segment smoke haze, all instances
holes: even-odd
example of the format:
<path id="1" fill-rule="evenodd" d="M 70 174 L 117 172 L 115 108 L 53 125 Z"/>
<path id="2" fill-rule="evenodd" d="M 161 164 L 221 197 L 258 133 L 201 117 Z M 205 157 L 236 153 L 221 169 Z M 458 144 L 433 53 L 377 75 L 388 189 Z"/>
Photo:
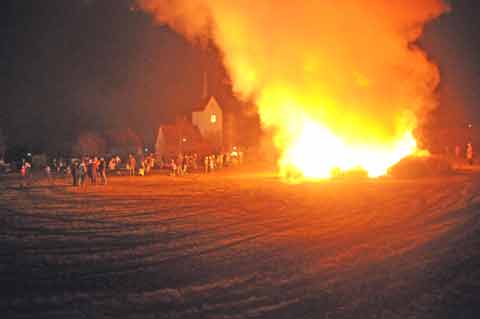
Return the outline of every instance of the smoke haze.
<path id="1" fill-rule="evenodd" d="M 337 136 L 353 145 L 364 143 L 375 144 L 393 141 L 404 135 L 406 130 L 414 130 L 436 105 L 434 92 L 440 80 L 438 69 L 415 43 L 421 35 L 425 24 L 448 10 L 448 6 L 441 0 L 391 0 L 298 1 L 282 0 L 259 1 L 251 0 L 236 1 L 220 0 L 138 0 L 139 6 L 153 15 L 159 23 L 166 24 L 193 41 L 211 38 L 223 53 L 225 65 L 231 77 L 236 94 L 243 99 L 255 99 L 264 127 L 282 128 L 276 139 L 277 144 L 288 144 L 290 137 L 298 128 L 296 119 L 301 115 L 321 124 Z"/>

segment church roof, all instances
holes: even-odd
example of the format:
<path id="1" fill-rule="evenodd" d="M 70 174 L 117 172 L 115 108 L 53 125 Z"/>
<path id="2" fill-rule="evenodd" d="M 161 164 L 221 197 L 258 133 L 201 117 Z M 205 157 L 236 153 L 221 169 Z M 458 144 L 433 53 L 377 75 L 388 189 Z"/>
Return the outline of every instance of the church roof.
<path id="1" fill-rule="evenodd" d="M 214 96 L 208 96 L 210 97 L 203 98 L 199 104 L 192 109 L 192 112 L 200 112 L 204 111 L 212 99 L 214 100 L 217 105 L 218 105 L 218 103 Z"/>
<path id="2" fill-rule="evenodd" d="M 164 144 L 164 151 L 167 153 L 174 154 L 180 151 L 180 143 L 182 143 L 181 150 L 184 152 L 210 152 L 214 149 L 202 136 L 198 128 L 188 121 L 178 120 L 176 123 L 160 125 L 159 134 L 162 134 L 162 141 Z M 158 138 L 161 136 L 157 136 L 157 145 L 159 142 Z M 185 141 L 180 141 L 185 137 Z"/>

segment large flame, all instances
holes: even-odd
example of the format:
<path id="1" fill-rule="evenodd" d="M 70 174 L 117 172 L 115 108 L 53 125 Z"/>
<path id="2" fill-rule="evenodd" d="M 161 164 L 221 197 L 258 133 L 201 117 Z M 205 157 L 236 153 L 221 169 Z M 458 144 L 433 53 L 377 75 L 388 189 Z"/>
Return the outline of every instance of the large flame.
<path id="1" fill-rule="evenodd" d="M 322 125 L 307 118 L 298 121 L 299 132 L 292 134 L 292 142 L 284 144 L 280 142 L 279 147 L 285 150 L 279 162 L 282 175 L 287 177 L 291 172 L 299 171 L 303 176 L 313 178 L 328 178 L 337 173 L 357 169 L 366 171 L 370 177 L 377 177 L 385 174 L 388 168 L 406 156 L 416 152 L 416 141 L 408 129 L 403 136 L 390 140 L 386 140 L 382 143 L 362 144 L 350 143 L 344 140 Z"/>
<path id="2" fill-rule="evenodd" d="M 434 91 L 439 81 L 438 70 L 415 43 L 421 34 L 424 24 L 448 9 L 441 0 L 354 0 L 332 1 L 248 0 L 139 0 L 139 6 L 153 14 L 161 23 L 165 23 L 193 40 L 206 37 L 213 39 L 224 55 L 224 62 L 232 79 L 235 90 L 241 98 L 255 99 L 263 125 L 275 130 L 274 144 L 282 153 L 279 161 L 280 173 L 285 174 L 292 170 L 308 177 L 325 178 L 341 170 L 364 169 L 371 178 L 385 174 L 388 168 L 404 157 L 417 151 L 417 145 L 413 131 L 435 105 Z"/>

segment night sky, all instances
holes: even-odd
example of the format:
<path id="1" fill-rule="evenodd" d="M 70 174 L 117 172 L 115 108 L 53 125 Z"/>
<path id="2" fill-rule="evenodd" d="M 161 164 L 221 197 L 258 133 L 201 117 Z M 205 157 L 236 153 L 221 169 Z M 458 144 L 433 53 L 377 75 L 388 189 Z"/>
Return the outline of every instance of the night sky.
<path id="1" fill-rule="evenodd" d="M 474 0 L 451 0 L 450 3 L 452 8 L 451 12 L 446 14 L 429 24 L 422 39 L 421 44 L 427 51 L 430 58 L 440 67 L 441 81 L 438 92 L 441 103 L 434 114 L 433 120 L 438 126 L 447 127 L 466 126 L 466 123 L 477 123 L 477 128 L 480 124 L 480 113 L 478 109 L 480 94 L 478 89 L 480 84 L 480 3 Z"/>
<path id="2" fill-rule="evenodd" d="M 210 92 L 217 96 L 222 106 L 228 111 L 241 112 L 242 106 L 233 96 L 216 50 L 212 48 L 205 50 L 188 42 L 168 28 L 155 25 L 150 17 L 134 8 L 131 0 L 2 0 L 0 5 L 1 23 L 0 62 L 1 100 L 0 126 L 10 146 L 23 146 L 35 151 L 68 152 L 78 135 L 85 131 L 101 132 L 131 128 L 136 131 L 146 143 L 152 143 L 158 124 L 170 121 L 179 113 L 194 107 L 201 100 L 203 71 L 208 70 Z M 476 0 L 451 1 L 452 11 L 429 25 L 421 42 L 431 58 L 441 67 L 442 83 L 439 89 L 440 105 L 432 119 L 434 125 L 443 127 L 464 125 L 467 121 L 480 124 L 480 114 L 476 111 L 480 95 L 477 90 L 480 80 L 480 11 Z"/>

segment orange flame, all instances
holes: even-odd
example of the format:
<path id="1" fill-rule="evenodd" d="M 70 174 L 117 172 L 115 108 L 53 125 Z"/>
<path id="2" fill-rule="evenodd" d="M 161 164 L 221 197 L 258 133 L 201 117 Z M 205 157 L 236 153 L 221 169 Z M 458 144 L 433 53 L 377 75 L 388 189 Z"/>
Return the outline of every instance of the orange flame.
<path id="1" fill-rule="evenodd" d="M 292 102 L 282 105 L 282 101 L 288 101 L 287 97 L 273 94 L 263 96 L 259 99 L 260 113 L 265 119 L 274 123 L 280 128 L 276 133 L 274 143 L 279 149 L 283 151 L 279 163 L 280 175 L 287 176 L 294 172 L 298 172 L 305 177 L 312 178 L 328 178 L 341 172 L 352 170 L 365 170 L 369 177 L 377 177 L 386 174 L 389 167 L 393 165 L 406 156 L 419 152 L 412 130 L 415 124 L 414 115 L 406 113 L 398 119 L 396 126 L 397 130 L 393 135 L 388 135 L 376 129 L 374 125 L 365 126 L 362 121 L 347 121 L 350 126 L 348 130 L 341 126 L 341 120 L 324 124 L 321 118 L 315 119 L 303 112 L 299 112 L 299 108 Z M 269 110 L 276 110 L 270 113 Z"/>
<path id="2" fill-rule="evenodd" d="M 139 0 L 140 6 L 155 15 L 158 21 L 165 23 L 192 39 L 211 37 L 224 55 L 224 60 L 239 98 L 255 98 L 263 126 L 275 130 L 274 144 L 281 152 L 279 163 L 280 174 L 286 175 L 289 170 L 299 171 L 305 177 L 328 178 L 337 170 L 364 169 L 372 178 L 386 173 L 388 168 L 404 157 L 417 151 L 417 143 L 412 132 L 435 105 L 434 91 L 439 82 L 438 68 L 428 60 L 425 54 L 415 43 L 422 33 L 424 24 L 449 9 L 441 0 L 406 1 L 402 0 L 291 1 L 273 0 L 170 0 Z"/>
<path id="3" fill-rule="evenodd" d="M 406 156 L 412 154 L 416 151 L 416 141 L 409 130 L 397 140 L 378 144 L 368 144 L 360 145 L 350 144 L 337 136 L 328 129 L 309 119 L 304 119 L 301 125 L 301 131 L 291 144 L 286 146 L 282 157 L 279 162 L 282 175 L 286 176 L 290 167 L 297 171 L 301 172 L 303 176 L 311 178 L 329 178 L 337 171 L 345 171 L 358 169 L 367 171 L 369 177 L 377 177 L 386 174 L 389 167 L 393 165 Z"/>

